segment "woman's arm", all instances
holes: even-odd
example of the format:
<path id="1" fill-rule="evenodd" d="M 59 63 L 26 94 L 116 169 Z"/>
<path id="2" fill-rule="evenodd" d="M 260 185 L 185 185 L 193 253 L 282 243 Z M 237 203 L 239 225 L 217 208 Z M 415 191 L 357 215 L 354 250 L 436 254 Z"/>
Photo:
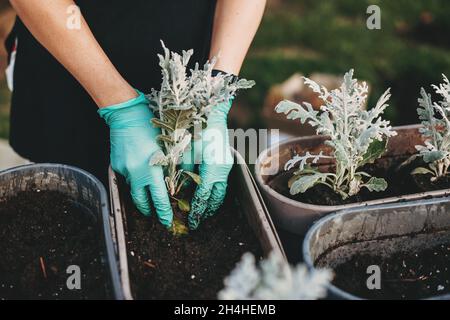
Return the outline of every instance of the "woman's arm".
<path id="1" fill-rule="evenodd" d="M 11 0 L 10 2 L 25 25 L 39 42 L 74 76 L 90 95 L 99 107 L 121 103 L 137 96 L 136 92 L 123 78 L 116 69 L 104 52 L 94 37 L 84 18 L 80 15 L 81 27 L 77 29 L 67 28 L 67 22 L 70 16 L 66 10 L 75 4 L 73 0 Z"/>
<path id="2" fill-rule="evenodd" d="M 245 57 L 261 21 L 267 0 L 217 0 L 217 5 L 215 15 L 214 24 L 210 54 L 211 58 L 215 56 L 219 58 L 215 68 L 222 71 L 233 74 L 238 75 Z"/>
<path id="3" fill-rule="evenodd" d="M 5 73 L 5 69 L 8 63 L 7 50 L 4 45 L 7 38 L 12 28 L 14 23 L 15 15 L 14 11 L 9 6 L 7 1 L 6 5 L 0 0 L 0 82 L 4 77 Z"/>

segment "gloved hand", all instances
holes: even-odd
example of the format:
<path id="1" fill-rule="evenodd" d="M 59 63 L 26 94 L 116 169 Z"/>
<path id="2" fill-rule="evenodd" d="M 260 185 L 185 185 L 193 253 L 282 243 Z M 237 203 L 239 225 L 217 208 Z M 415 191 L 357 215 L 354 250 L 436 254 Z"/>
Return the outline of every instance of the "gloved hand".
<path id="1" fill-rule="evenodd" d="M 198 138 L 193 140 L 191 147 L 191 155 L 183 158 L 182 168 L 189 171 L 193 171 L 194 167 L 194 163 L 199 165 L 199 174 L 201 178 L 201 184 L 197 186 L 192 202 L 188 220 L 190 229 L 193 230 L 197 229 L 201 221 L 206 218 L 213 215 L 222 204 L 226 194 L 228 176 L 232 168 L 234 160 L 230 150 L 227 123 L 227 119 L 228 113 L 231 108 L 232 101 L 214 106 L 208 119 L 206 128 L 201 131 Z"/>
<path id="2" fill-rule="evenodd" d="M 154 116 L 149 107 L 149 103 L 143 94 L 139 92 L 138 97 L 123 103 L 99 109 L 98 113 L 104 119 L 110 128 L 110 136 L 111 150 L 110 157 L 113 170 L 123 175 L 131 188 L 131 195 L 134 203 L 139 211 L 143 214 L 147 216 L 151 214 L 149 195 L 150 194 L 158 217 L 162 224 L 169 228 L 172 225 L 173 215 L 164 179 L 163 170 L 161 166 L 149 166 L 149 160 L 153 153 L 162 150 L 155 139 L 160 133 L 159 129 L 152 126 L 150 121 Z"/>

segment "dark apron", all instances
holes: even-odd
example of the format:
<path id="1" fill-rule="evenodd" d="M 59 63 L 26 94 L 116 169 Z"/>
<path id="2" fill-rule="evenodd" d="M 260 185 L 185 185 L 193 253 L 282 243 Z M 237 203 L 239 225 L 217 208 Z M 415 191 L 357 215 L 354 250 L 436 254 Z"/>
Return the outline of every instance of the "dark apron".
<path id="1" fill-rule="evenodd" d="M 18 18 L 11 38 L 17 37 L 18 45 L 14 75 L 14 91 L 12 97 L 10 143 L 16 152 L 34 162 L 47 162 L 68 164 L 82 168 L 92 173 L 105 182 L 109 160 L 109 146 L 108 129 L 97 113 L 97 107 L 82 87 L 33 37 Z M 195 53 L 191 61 L 203 63 L 208 57 L 215 6 L 215 0 L 136 0 L 132 1 L 106 0 L 81 0 L 76 1 L 98 41 L 118 70 L 131 85 L 144 92 L 150 92 L 150 88 L 158 88 L 161 80 L 157 54 L 161 52 L 160 38 L 171 50 L 179 52 L 184 49 L 194 49 Z"/>

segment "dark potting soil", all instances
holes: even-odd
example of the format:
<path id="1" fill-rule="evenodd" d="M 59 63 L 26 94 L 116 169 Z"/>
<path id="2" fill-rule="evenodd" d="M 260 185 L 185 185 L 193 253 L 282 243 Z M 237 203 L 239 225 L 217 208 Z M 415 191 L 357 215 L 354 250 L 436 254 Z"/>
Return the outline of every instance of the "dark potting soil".
<path id="1" fill-rule="evenodd" d="M 229 193 L 224 204 L 215 215 L 204 221 L 196 231 L 190 231 L 188 235 L 180 236 L 175 236 L 168 232 L 157 220 L 155 216 L 145 217 L 136 211 L 130 200 L 126 199 L 127 225 L 127 240 L 128 258 L 133 295 L 138 299 L 217 299 L 217 294 L 223 287 L 223 281 L 231 272 L 244 253 L 251 252 L 257 257 L 262 257 L 262 249 L 246 218 L 239 209 L 239 202 Z M 177 215 L 186 214 L 178 211 Z"/>
<path id="2" fill-rule="evenodd" d="M 440 190 L 450 188 L 450 177 L 448 176 L 442 177 L 434 181 L 432 179 L 432 175 L 428 174 L 426 175 L 417 175 L 413 176 L 414 181 L 417 186 L 418 186 L 419 190 L 424 191 L 422 192 L 429 191 Z"/>
<path id="3" fill-rule="evenodd" d="M 294 196 L 289 193 L 288 180 L 292 177 L 296 169 L 281 172 L 269 181 L 269 186 L 281 194 L 287 197 L 300 202 L 309 204 L 334 206 L 374 200 L 391 197 L 401 196 L 428 191 L 439 190 L 450 188 L 450 179 L 447 178 L 432 182 L 429 175 L 418 175 L 412 176 L 411 172 L 414 168 L 425 165 L 419 161 L 415 161 L 407 166 L 399 167 L 408 157 L 402 158 L 383 158 L 378 160 L 373 164 L 367 165 L 361 169 L 375 177 L 384 178 L 388 184 L 388 188 L 382 192 L 371 192 L 364 188 L 356 195 L 343 200 L 341 196 L 325 185 L 317 185 L 311 188 L 304 193 L 300 193 Z"/>
<path id="4" fill-rule="evenodd" d="M 369 299 L 384 299 L 388 300 L 411 299 L 423 299 L 448 294 L 450 293 L 450 245 L 441 245 L 436 247 L 418 252 L 402 253 L 393 255 L 386 259 L 379 256 L 363 255 L 358 255 L 354 256 L 348 261 L 338 266 L 334 269 L 335 275 L 333 282 L 334 285 L 347 292 L 359 297 Z M 381 289 L 368 290 L 367 286 L 367 279 L 371 274 L 367 274 L 367 268 L 372 265 L 376 265 L 380 267 L 381 277 Z"/>
<path id="5" fill-rule="evenodd" d="M 100 253 L 102 249 L 99 235 L 94 217 L 84 209 L 59 192 L 34 190 L 20 193 L 0 203 L 0 300 L 5 299 L 102 299 L 107 298 L 105 285 L 107 277 L 101 261 Z M 75 273 L 66 273 L 67 268 L 72 265 L 80 266 L 81 275 L 81 290 L 69 290 L 66 283 L 68 278 Z"/>

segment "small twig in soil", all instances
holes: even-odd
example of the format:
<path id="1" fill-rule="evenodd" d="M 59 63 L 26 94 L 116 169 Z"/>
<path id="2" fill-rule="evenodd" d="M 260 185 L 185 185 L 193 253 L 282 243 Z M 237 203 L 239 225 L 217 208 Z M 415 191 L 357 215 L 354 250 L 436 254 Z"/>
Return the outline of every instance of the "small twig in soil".
<path id="1" fill-rule="evenodd" d="M 44 278 L 47 279 L 47 274 L 45 265 L 43 257 L 40 257 L 40 263 L 41 269 L 43 273 Z"/>
<path id="2" fill-rule="evenodd" d="M 387 282 L 410 282 L 423 281 L 429 278 L 425 276 L 421 276 L 421 277 L 414 279 L 416 278 L 412 278 L 398 279 L 394 279 L 384 280 Z"/>
<path id="3" fill-rule="evenodd" d="M 156 265 L 148 261 L 145 261 L 144 264 L 145 265 L 150 268 L 156 268 Z"/>

